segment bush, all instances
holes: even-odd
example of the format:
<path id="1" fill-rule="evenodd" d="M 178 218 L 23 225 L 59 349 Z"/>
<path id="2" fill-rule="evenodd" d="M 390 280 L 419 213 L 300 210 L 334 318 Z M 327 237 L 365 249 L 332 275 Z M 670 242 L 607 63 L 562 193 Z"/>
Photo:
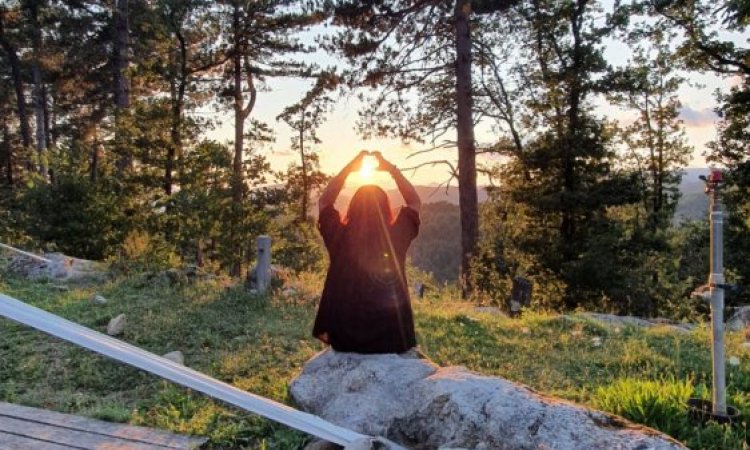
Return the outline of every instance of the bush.
<path id="1" fill-rule="evenodd" d="M 118 252 L 116 257 L 112 262 L 112 268 L 117 272 L 126 273 L 137 273 L 151 271 L 157 271 L 178 266 L 181 264 L 179 257 L 163 238 L 157 235 L 151 235 L 142 231 L 133 231 L 126 236 Z"/>
<path id="2" fill-rule="evenodd" d="M 24 194 L 22 203 L 26 211 L 27 233 L 41 245 L 72 256 L 98 260 L 113 254 L 127 229 L 127 221 L 116 195 L 105 184 L 93 184 L 86 178 L 74 176 L 61 176 L 52 184 L 41 183 L 32 187 Z"/>

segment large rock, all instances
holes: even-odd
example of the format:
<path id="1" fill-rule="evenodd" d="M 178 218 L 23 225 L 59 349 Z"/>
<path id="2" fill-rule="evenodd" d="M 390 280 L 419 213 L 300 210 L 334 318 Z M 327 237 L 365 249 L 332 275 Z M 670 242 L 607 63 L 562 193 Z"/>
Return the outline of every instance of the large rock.
<path id="1" fill-rule="evenodd" d="M 51 262 L 46 262 L 30 258 L 26 256 L 20 255 L 13 258 L 8 266 L 8 271 L 22 277 L 32 279 L 39 279 L 44 278 L 49 279 L 69 281 L 76 281 L 95 280 L 102 279 L 106 273 L 104 266 L 100 263 L 93 261 L 71 257 L 60 253 L 47 253 L 43 256 Z"/>
<path id="2" fill-rule="evenodd" d="M 318 354 L 306 364 L 301 375 L 291 382 L 290 393 L 301 408 L 332 422 L 365 434 L 382 436 L 411 448 L 528 449 L 680 449 L 685 447 L 665 435 L 651 429 L 634 425 L 621 418 L 541 395 L 524 386 L 499 378 L 478 375 L 460 367 L 441 368 L 426 360 L 404 355 L 363 355 L 326 350 Z"/>

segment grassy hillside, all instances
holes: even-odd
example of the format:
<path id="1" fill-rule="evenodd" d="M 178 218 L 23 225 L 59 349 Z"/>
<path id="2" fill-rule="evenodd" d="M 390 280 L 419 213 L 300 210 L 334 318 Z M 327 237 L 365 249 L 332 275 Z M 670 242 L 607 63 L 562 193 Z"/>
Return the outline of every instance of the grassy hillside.
<path id="1" fill-rule="evenodd" d="M 434 290 L 415 304 L 418 338 L 424 352 L 441 365 L 463 365 L 484 374 L 500 376 L 526 384 L 542 392 L 610 410 L 664 430 L 695 448 L 747 449 L 747 430 L 745 422 L 734 430 L 716 425 L 700 426 L 688 423 L 682 405 L 688 395 L 706 396 L 710 382 L 710 360 L 705 327 L 690 333 L 676 333 L 667 329 L 609 328 L 585 319 L 543 314 L 527 314 L 519 320 L 478 312 L 469 304 L 456 302 L 456 292 Z M 68 291 L 50 282 L 31 282 L 0 275 L 0 291 L 102 332 L 110 318 L 126 312 L 129 324 L 122 339 L 159 354 L 175 350 L 184 351 L 187 365 L 241 388 L 283 402 L 290 402 L 286 387 L 307 359 L 324 347 L 309 336 L 321 280 L 312 274 L 294 281 L 299 292 L 292 296 L 252 296 L 223 279 L 186 286 L 172 286 L 167 282 L 146 282 L 141 278 L 120 279 L 97 285 L 70 286 Z M 3 319 L 0 323 L 0 400 L 208 436 L 213 449 L 258 448 L 299 449 L 309 437 L 271 422 L 226 407 L 206 397 L 116 363 Z M 730 402 L 741 407 L 745 420 L 750 414 L 750 367 L 748 350 L 741 348 L 741 335 L 729 335 L 727 354 L 740 356 L 741 366 L 728 368 Z M 95 306 L 89 300 L 97 292 L 109 299 L 107 305 Z"/>

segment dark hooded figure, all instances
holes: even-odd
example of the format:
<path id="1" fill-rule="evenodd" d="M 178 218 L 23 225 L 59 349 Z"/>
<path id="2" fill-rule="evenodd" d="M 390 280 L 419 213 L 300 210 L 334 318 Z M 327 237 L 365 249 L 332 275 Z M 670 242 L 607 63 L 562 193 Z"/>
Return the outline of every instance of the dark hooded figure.
<path id="1" fill-rule="evenodd" d="M 341 218 L 333 205 L 348 175 L 360 167 L 367 152 L 361 152 L 327 186 L 319 201 L 319 229 L 329 253 L 330 263 L 312 335 L 339 351 L 365 353 L 402 353 L 416 346 L 413 319 L 404 267 L 407 249 L 418 233 L 421 202 L 415 189 L 395 166 L 384 160 L 379 152 L 373 152 L 379 163 L 379 169 L 391 174 L 407 204 L 394 217 L 387 195 L 381 188 L 371 185 L 363 186 L 357 190 L 351 201 L 345 218 Z"/>

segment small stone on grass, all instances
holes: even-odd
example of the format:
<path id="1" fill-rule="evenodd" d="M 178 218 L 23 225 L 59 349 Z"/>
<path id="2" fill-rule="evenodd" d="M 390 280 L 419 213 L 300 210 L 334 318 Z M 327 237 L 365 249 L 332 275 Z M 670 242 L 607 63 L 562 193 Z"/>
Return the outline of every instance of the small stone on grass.
<path id="1" fill-rule="evenodd" d="M 173 351 L 163 355 L 164 358 L 172 361 L 178 364 L 183 365 L 184 365 L 184 356 L 182 352 L 180 351 Z"/>
<path id="2" fill-rule="evenodd" d="M 124 330 L 127 321 L 126 314 L 120 314 L 114 318 L 110 321 L 107 327 L 107 335 L 113 336 L 120 335 Z"/>

